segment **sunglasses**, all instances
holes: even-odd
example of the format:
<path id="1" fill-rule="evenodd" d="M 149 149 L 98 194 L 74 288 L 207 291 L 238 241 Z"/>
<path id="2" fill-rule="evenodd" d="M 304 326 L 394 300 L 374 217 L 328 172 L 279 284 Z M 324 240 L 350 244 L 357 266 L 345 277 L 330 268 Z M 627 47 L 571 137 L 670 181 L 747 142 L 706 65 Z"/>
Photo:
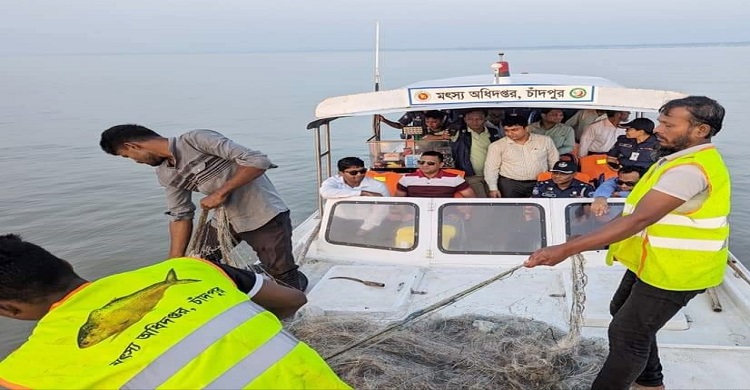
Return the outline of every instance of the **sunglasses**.
<path id="1" fill-rule="evenodd" d="M 366 174 L 368 170 L 367 168 L 362 168 L 357 170 L 353 170 L 343 171 L 346 173 L 352 176 L 356 176 L 358 174 Z"/>
<path id="2" fill-rule="evenodd" d="M 638 182 L 629 181 L 625 181 L 618 179 L 616 179 L 616 184 L 619 185 L 626 185 L 632 187 L 634 187 L 637 183 Z"/>
<path id="3" fill-rule="evenodd" d="M 438 164 L 437 162 L 431 161 L 418 160 L 417 163 L 419 165 L 423 165 L 425 164 L 429 166 L 433 166 Z"/>

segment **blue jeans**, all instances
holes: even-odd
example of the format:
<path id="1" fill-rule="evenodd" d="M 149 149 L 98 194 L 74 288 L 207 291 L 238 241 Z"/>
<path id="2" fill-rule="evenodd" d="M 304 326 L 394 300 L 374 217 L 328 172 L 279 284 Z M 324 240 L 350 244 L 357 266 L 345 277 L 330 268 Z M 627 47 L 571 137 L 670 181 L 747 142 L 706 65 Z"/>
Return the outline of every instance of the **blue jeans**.
<path id="1" fill-rule="evenodd" d="M 609 344 L 609 354 L 601 370 L 592 385 L 592 389 L 628 389 L 634 382 L 643 386 L 658 386 L 663 384 L 663 376 L 657 348 L 656 333 L 683 307 L 694 297 L 705 290 L 687 291 L 676 291 L 664 290 L 650 285 L 640 280 L 632 271 L 627 270 L 610 304 L 610 313 L 614 316 L 608 330 Z"/>

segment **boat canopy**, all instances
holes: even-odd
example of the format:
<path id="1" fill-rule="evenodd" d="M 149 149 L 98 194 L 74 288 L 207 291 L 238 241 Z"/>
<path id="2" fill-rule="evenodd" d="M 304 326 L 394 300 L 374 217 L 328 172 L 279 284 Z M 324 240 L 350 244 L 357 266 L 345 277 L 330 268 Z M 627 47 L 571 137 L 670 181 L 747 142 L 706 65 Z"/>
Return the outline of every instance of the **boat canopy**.
<path id="1" fill-rule="evenodd" d="M 308 124 L 307 128 L 312 129 L 341 117 L 362 116 L 410 111 L 505 107 L 564 108 L 656 112 L 667 101 L 688 96 L 682 93 L 662 90 L 627 88 L 607 79 L 596 77 L 544 74 L 528 74 L 523 73 L 495 79 L 492 74 L 423 81 L 397 89 L 332 97 L 324 100 L 316 107 L 315 114 L 316 120 Z"/>

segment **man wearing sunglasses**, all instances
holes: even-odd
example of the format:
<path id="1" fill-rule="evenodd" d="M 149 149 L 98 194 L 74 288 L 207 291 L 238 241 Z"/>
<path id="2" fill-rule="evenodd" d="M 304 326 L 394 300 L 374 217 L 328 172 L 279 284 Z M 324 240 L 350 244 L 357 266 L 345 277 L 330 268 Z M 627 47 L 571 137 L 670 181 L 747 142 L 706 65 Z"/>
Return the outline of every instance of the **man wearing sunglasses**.
<path id="1" fill-rule="evenodd" d="M 470 185 L 461 177 L 455 174 L 442 171 L 443 165 L 443 155 L 435 151 L 428 151 L 423 153 L 418 161 L 418 171 L 405 175 L 399 180 L 395 196 L 406 197 L 454 197 L 457 193 L 464 197 L 476 197 L 476 196 Z"/>
<path id="2" fill-rule="evenodd" d="M 553 266 L 576 254 L 610 245 L 606 262 L 611 265 L 615 260 L 627 268 L 610 304 L 610 311 L 613 317 L 608 329 L 609 355 L 592 385 L 592 389 L 627 389 L 634 384 L 643 388 L 664 389 L 663 377 L 656 339 L 657 332 L 683 307 L 698 294 L 721 283 L 727 266 L 731 183 L 728 169 L 711 139 L 722 129 L 725 110 L 717 101 L 704 96 L 689 96 L 667 102 L 659 110 L 659 125 L 654 132 L 664 154 L 639 181 L 627 198 L 622 215 L 596 230 L 561 244 L 540 249 L 533 253 L 525 263 L 526 268 L 541 265 Z"/>
<path id="3" fill-rule="evenodd" d="M 339 174 L 326 179 L 322 184 L 319 190 L 320 195 L 325 199 L 342 198 L 358 196 L 391 196 L 385 184 L 372 178 L 366 177 L 367 169 L 364 165 L 364 161 L 356 157 L 347 157 L 340 159 L 337 163 Z"/>
<path id="4" fill-rule="evenodd" d="M 612 178 L 602 183 L 596 190 L 593 195 L 595 199 L 591 206 L 591 210 L 595 216 L 602 216 L 609 213 L 609 206 L 607 202 L 607 198 L 626 198 L 646 171 L 638 166 L 628 166 L 620 169 L 617 178 Z"/>

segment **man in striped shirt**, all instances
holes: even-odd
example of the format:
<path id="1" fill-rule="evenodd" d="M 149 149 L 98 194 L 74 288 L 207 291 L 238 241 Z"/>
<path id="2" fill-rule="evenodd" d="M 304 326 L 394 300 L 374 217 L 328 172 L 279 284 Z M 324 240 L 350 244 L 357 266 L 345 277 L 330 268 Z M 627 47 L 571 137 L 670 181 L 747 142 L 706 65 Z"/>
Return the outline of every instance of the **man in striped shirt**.
<path id="1" fill-rule="evenodd" d="M 555 145 L 551 138 L 545 135 L 528 133 L 528 116 L 518 115 L 507 115 L 503 124 L 506 137 L 494 142 L 489 146 L 484 167 L 484 176 L 489 188 L 489 197 L 494 198 L 504 197 L 515 198 L 526 198 L 531 197 L 533 189 L 537 183 L 537 176 L 541 173 L 548 171 L 559 159 L 559 154 Z"/>
<path id="2" fill-rule="evenodd" d="M 435 151 L 428 151 L 423 153 L 418 161 L 418 171 L 405 175 L 399 180 L 395 196 L 422 197 L 429 197 L 433 198 L 444 197 L 454 197 L 457 192 L 463 197 L 476 197 L 474 192 L 468 183 L 460 176 L 455 174 L 442 171 L 443 165 L 443 155 Z"/>

